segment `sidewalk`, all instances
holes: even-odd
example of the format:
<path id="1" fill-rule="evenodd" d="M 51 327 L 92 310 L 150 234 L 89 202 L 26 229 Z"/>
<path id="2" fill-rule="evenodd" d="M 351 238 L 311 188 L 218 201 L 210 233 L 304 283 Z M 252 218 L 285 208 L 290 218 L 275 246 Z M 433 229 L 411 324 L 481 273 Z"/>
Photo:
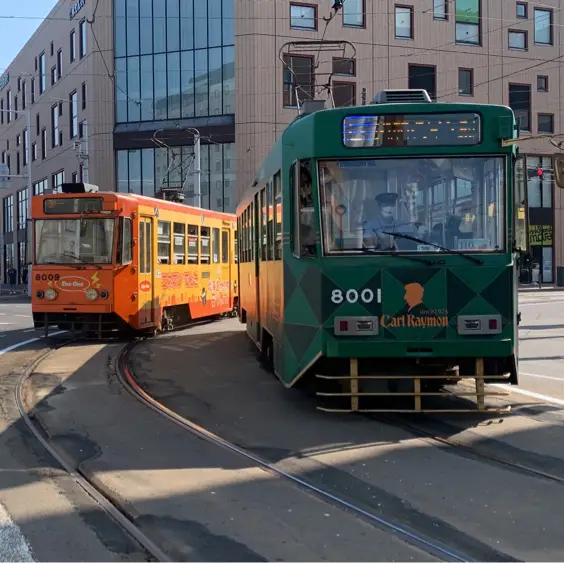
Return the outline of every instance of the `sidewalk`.
<path id="1" fill-rule="evenodd" d="M 16 285 L 16 294 L 14 295 L 10 294 L 10 284 L 0 284 L 0 300 L 15 299 L 24 299 L 29 301 L 27 294 L 27 286 L 23 285 Z"/>
<path id="2" fill-rule="evenodd" d="M 550 284 L 543 284 L 540 289 L 537 283 L 530 284 L 518 284 L 518 291 L 521 292 L 557 291 L 564 291 L 564 287 L 561 287 Z"/>

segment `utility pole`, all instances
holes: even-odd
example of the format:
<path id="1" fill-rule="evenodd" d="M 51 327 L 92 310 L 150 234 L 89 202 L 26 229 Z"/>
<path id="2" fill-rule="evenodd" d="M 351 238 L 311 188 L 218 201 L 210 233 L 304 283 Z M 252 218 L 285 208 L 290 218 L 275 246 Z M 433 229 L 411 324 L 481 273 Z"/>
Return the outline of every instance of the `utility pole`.
<path id="1" fill-rule="evenodd" d="M 26 236 L 26 260 L 28 268 L 27 293 L 31 298 L 32 276 L 33 238 L 33 225 L 31 217 L 32 213 L 33 183 L 32 184 L 31 151 L 30 131 L 31 127 L 31 113 L 29 105 L 26 99 L 26 123 L 27 121 L 26 138 L 27 168 L 27 188 L 28 192 L 27 203 Z"/>

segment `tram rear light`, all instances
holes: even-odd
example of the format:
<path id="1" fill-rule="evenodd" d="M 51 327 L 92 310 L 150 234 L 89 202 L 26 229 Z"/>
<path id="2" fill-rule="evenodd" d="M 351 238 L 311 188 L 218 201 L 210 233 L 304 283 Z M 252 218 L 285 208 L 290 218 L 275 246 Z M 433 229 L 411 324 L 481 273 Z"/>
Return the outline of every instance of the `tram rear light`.
<path id="1" fill-rule="evenodd" d="M 348 321 L 346 320 L 341 320 L 339 323 L 339 330 L 342 332 L 347 332 L 349 327 Z"/>
<path id="2" fill-rule="evenodd" d="M 489 329 L 492 330 L 497 330 L 498 326 L 498 324 L 497 319 L 490 319 L 489 322 Z"/>
<path id="3" fill-rule="evenodd" d="M 107 299 L 109 296 L 109 295 L 108 291 L 104 290 L 103 289 L 100 293 L 100 297 L 103 299 Z"/>
<path id="4" fill-rule="evenodd" d="M 36 293 L 36 297 L 39 299 L 43 299 L 44 297 L 44 292 L 42 290 L 38 290 Z"/>

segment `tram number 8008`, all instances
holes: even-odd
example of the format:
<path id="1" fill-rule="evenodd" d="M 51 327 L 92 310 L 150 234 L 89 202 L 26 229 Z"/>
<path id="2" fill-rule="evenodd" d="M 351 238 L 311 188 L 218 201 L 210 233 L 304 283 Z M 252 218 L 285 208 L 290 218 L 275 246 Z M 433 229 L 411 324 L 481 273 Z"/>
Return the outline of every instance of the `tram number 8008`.
<path id="1" fill-rule="evenodd" d="M 351 304 L 357 303 L 359 300 L 364 303 L 368 304 L 374 301 L 375 295 L 371 289 L 366 288 L 359 292 L 354 289 L 349 289 L 343 292 L 341 289 L 333 289 L 331 296 L 331 301 L 335 304 L 340 304 L 345 301 Z"/>
<path id="2" fill-rule="evenodd" d="M 59 281 L 61 275 L 57 274 L 36 274 L 35 279 L 37 281 Z"/>

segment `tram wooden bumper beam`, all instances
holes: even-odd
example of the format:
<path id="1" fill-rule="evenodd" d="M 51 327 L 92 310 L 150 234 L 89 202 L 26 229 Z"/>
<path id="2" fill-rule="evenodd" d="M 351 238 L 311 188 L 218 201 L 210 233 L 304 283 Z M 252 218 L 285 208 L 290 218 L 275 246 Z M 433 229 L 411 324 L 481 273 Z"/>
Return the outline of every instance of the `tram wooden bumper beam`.
<path id="1" fill-rule="evenodd" d="M 485 376 L 484 371 L 484 362 L 483 358 L 476 359 L 474 375 L 448 375 L 448 379 L 460 381 L 474 379 L 475 383 L 475 390 L 471 392 L 467 391 L 458 391 L 446 393 L 441 391 L 432 392 L 422 392 L 422 381 L 436 379 L 447 379 L 446 375 L 359 375 L 357 358 L 350 358 L 350 374 L 341 376 L 332 376 L 316 374 L 318 380 L 348 382 L 349 391 L 331 392 L 316 392 L 317 397 L 350 397 L 350 408 L 329 408 L 318 406 L 318 410 L 329 412 L 410 412 L 459 413 L 472 412 L 503 413 L 511 410 L 511 406 L 495 407 L 486 407 L 486 397 L 503 396 L 509 396 L 511 391 L 492 391 L 486 390 L 485 379 L 506 380 L 510 378 L 510 373 L 492 376 Z M 360 380 L 414 380 L 413 392 L 359 392 L 359 384 Z M 414 397 L 414 409 L 368 409 L 360 408 L 359 399 L 363 397 Z M 476 397 L 476 408 L 436 409 L 422 409 L 422 398 L 431 396 L 442 397 Z"/>

